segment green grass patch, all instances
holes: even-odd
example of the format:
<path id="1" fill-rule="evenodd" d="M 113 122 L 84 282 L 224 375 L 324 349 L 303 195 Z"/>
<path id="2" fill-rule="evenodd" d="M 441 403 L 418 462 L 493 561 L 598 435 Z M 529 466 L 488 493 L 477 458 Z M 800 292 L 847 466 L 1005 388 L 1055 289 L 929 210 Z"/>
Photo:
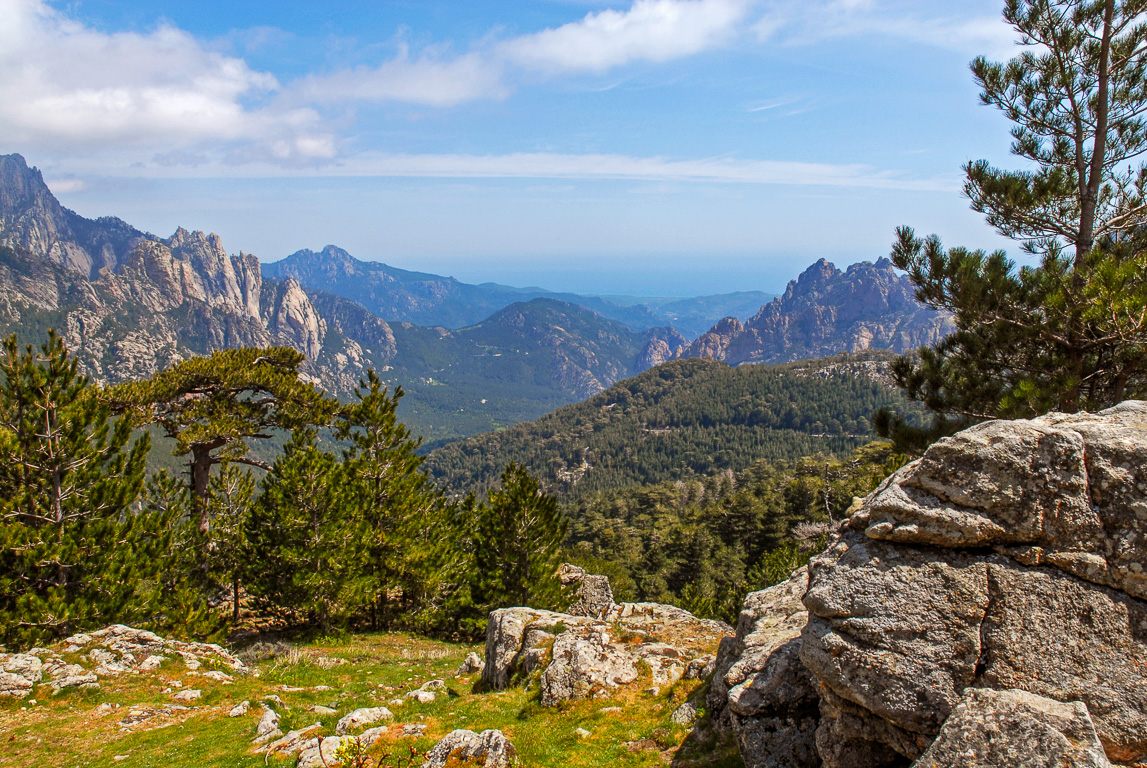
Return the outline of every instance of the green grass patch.
<path id="1" fill-rule="evenodd" d="M 743 765 L 732 744 L 709 736 L 708 741 L 668 722 L 677 704 L 699 692 L 697 681 L 682 681 L 655 697 L 633 687 L 608 698 L 566 703 L 558 709 L 539 706 L 537 688 L 481 693 L 477 675 L 452 677 L 467 653 L 482 650 L 476 646 L 438 642 L 406 634 L 379 633 L 253 650 L 252 675 L 236 676 L 233 684 L 222 684 L 187 670 L 177 658 L 150 672 L 101 679 L 101 690 L 66 692 L 53 696 L 38 687 L 35 701 L 0 701 L 0 766 L 162 768 L 193 766 L 200 768 L 239 768 L 264 765 L 264 756 L 255 754 L 251 745 L 265 696 L 279 696 L 282 731 L 321 722 L 324 734 L 332 735 L 338 718 L 359 707 L 388 706 L 396 715 L 373 754 L 407 755 L 411 745 L 423 753 L 454 728 L 501 729 L 516 746 L 523 767 L 692 765 L 731 768 Z M 407 700 L 399 706 L 390 703 L 435 678 L 445 681 L 448 690 L 428 705 Z M 203 691 L 203 697 L 185 709 L 174 709 L 173 693 L 189 688 Z M 402 735 L 405 723 L 426 725 L 425 735 L 415 738 Z M 231 708 L 244 700 L 252 702 L 247 715 L 229 718 Z M 270 758 L 265 764 L 285 768 L 296 763 L 294 758 Z M 314 706 L 336 708 L 337 714 L 316 714 Z"/>

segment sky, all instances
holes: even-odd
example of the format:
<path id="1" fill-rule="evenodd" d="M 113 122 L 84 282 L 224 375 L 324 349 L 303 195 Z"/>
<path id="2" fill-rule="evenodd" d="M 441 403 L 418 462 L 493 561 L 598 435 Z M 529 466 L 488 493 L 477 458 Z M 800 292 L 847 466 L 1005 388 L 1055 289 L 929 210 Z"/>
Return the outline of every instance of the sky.
<path id="1" fill-rule="evenodd" d="M 742 290 L 779 291 L 806 266 L 822 256 L 841 266 L 887 255 L 897 226 L 906 225 L 955 245 L 1020 252 L 981 221 L 961 193 L 962 164 L 981 158 L 1011 168 L 1009 123 L 982 104 L 967 65 L 977 54 L 1001 61 L 1017 54 L 1013 32 L 1000 19 L 1001 0 L 718 0 L 314 1 L 0 0 L 0 153 L 18 152 L 37 167 L 64 204 L 85 216 L 117 215 L 140 229 L 167 237 L 179 226 L 218 232 L 228 250 L 275 261 L 299 249 L 338 245 L 357 257 L 454 277 L 591 293 L 682 296 Z"/>

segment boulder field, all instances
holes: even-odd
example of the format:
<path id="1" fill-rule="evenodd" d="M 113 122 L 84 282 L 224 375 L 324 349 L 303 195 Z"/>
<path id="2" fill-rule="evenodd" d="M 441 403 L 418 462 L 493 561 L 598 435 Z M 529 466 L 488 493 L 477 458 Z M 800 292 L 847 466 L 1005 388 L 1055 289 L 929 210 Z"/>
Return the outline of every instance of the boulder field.
<path id="1" fill-rule="evenodd" d="M 748 768 L 779 766 L 846 768 L 992 766 L 1098 766 L 1147 764 L 1147 445 L 1147 402 L 1127 402 L 1098 414 L 1051 414 L 1037 419 L 986 422 L 938 442 L 855 505 L 826 548 L 786 582 L 748 596 L 734 635 L 722 640 L 706 703 L 713 723 L 734 733 Z"/>

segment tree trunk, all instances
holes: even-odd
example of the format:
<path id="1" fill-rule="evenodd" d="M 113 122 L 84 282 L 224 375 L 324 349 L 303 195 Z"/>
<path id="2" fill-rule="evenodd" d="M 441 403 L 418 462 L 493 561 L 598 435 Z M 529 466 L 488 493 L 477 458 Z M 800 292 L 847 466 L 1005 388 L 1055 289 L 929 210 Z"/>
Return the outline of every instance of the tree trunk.
<path id="1" fill-rule="evenodd" d="M 208 498 L 210 471 L 211 466 L 214 462 L 210 447 L 200 446 L 194 446 L 191 451 L 192 457 L 190 464 L 191 490 L 191 501 L 192 513 L 198 520 L 198 527 L 201 532 L 206 533 L 210 531 L 210 518 L 208 508 Z"/>
<path id="2" fill-rule="evenodd" d="M 1097 110 L 1094 141 L 1088 176 L 1085 180 L 1081 179 L 1084 188 L 1081 200 L 1081 216 L 1074 265 L 1077 274 L 1083 267 L 1085 258 L 1093 247 L 1096 214 L 1106 152 L 1110 104 L 1110 89 L 1111 41 L 1113 30 L 1115 0 L 1105 0 L 1104 23 L 1100 49 L 1100 57 L 1096 98 Z"/>
<path id="3" fill-rule="evenodd" d="M 233 605 L 232 626 L 237 625 L 239 620 L 240 606 L 239 593 L 240 581 L 237 572 L 233 577 L 232 583 Z"/>

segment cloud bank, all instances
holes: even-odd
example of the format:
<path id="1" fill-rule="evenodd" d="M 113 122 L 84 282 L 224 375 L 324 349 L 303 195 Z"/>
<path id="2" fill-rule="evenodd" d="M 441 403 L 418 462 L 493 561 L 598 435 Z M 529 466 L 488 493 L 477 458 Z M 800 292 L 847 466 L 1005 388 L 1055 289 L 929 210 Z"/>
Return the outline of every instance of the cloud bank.
<path id="1" fill-rule="evenodd" d="M 0 0 L 0 132 L 10 144 L 39 148 L 88 152 L 104 148 L 129 146 L 143 151 L 176 148 L 203 143 L 259 142 L 267 154 L 282 159 L 302 157 L 328 158 L 334 156 L 334 136 L 321 128 L 319 114 L 309 107 L 280 110 L 265 106 L 250 106 L 281 88 L 274 75 L 252 69 L 244 60 L 212 51 L 187 33 L 164 23 L 148 34 L 99 32 L 74 21 L 41 0 Z"/>
<path id="2" fill-rule="evenodd" d="M 178 174 L 242 165 L 258 176 L 275 163 L 288 170 L 321 165 L 337 176 L 348 163 L 362 163 L 383 175 L 514 175 L 597 176 L 788 183 L 788 178 L 807 179 L 805 183 L 864 184 L 904 183 L 857 166 L 657 160 L 608 155 L 368 156 L 350 149 L 354 110 L 360 104 L 404 104 L 441 110 L 477 100 L 508 98 L 521 78 L 593 76 L 637 63 L 660 64 L 738 45 L 799 45 L 837 36 L 878 34 L 943 46 L 999 45 L 1011 35 L 998 20 L 925 18 L 869 0 L 634 0 L 625 8 L 594 11 L 571 23 L 516 36 L 488 36 L 463 52 L 436 45 L 413 51 L 406 45 L 377 65 L 310 73 L 288 83 L 167 23 L 147 33 L 108 33 L 87 26 L 43 0 L 0 0 L 0 142 L 7 147 L 81 157 L 102 152 L 106 161 Z"/>

